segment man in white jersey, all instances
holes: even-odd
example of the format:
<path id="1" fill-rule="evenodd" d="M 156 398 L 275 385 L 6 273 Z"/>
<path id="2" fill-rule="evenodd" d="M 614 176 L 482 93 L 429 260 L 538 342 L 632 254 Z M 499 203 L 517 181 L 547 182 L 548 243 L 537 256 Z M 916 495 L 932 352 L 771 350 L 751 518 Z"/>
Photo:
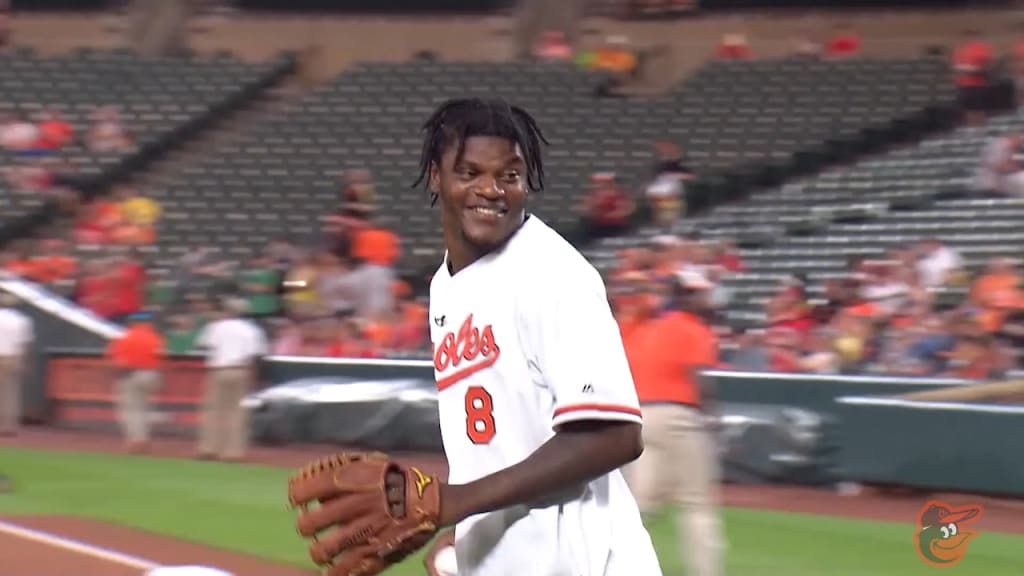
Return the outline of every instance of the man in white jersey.
<path id="1" fill-rule="evenodd" d="M 442 525 L 455 525 L 454 546 L 458 576 L 659 576 L 661 572 L 652 543 L 620 469 L 642 453 L 641 418 L 636 391 L 600 274 L 571 245 L 526 208 L 529 193 L 543 188 L 542 134 L 528 112 L 503 102 L 468 99 L 445 102 L 426 123 L 420 181 L 426 181 L 435 201 L 439 200 L 446 254 L 430 285 L 430 324 L 443 439 L 450 475 L 441 492 Z"/>

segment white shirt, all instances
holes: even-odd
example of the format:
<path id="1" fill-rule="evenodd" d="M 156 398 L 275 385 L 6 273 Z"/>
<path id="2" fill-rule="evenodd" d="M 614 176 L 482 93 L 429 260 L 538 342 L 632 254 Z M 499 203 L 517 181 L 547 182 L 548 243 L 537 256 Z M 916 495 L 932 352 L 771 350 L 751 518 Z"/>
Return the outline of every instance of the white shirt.
<path id="1" fill-rule="evenodd" d="M 38 140 L 39 132 L 37 128 L 34 124 L 26 122 L 16 122 L 0 128 L 0 145 L 11 150 L 16 150 L 30 147 Z"/>
<path id="2" fill-rule="evenodd" d="M 14 308 L 0 308 L 0 357 L 21 357 L 25 352 L 27 346 L 34 340 L 34 331 L 33 322 L 29 316 Z"/>
<path id="3" fill-rule="evenodd" d="M 247 366 L 254 358 L 266 354 L 268 347 L 267 342 L 262 330 L 253 322 L 239 318 L 230 318 L 215 321 L 205 326 L 198 336 L 197 345 L 208 349 L 207 366 L 212 368 L 235 367 Z"/>
<path id="4" fill-rule="evenodd" d="M 592 419 L 641 422 L 638 400 L 617 325 L 612 316 L 601 276 L 572 246 L 535 216 L 531 216 L 501 250 L 486 256 L 452 276 L 443 262 L 430 283 L 430 317 L 442 436 L 449 465 L 449 483 L 465 484 L 523 461 L 552 437 L 558 425 L 577 420 Z M 632 495 L 619 469 L 547 502 L 476 515 L 458 524 L 455 531 L 459 576 L 661 576 L 658 560 Z"/>
<path id="5" fill-rule="evenodd" d="M 1006 175 L 1000 165 L 1012 151 L 1012 145 L 1009 139 L 1005 137 L 999 137 L 988 142 L 982 150 L 981 163 L 975 173 L 975 188 L 982 190 L 988 190 L 1001 191 Z"/>
<path id="6" fill-rule="evenodd" d="M 948 280 L 948 275 L 962 266 L 962 260 L 957 252 L 946 246 L 941 246 L 917 262 L 917 269 L 922 285 L 928 289 L 932 289 L 940 286 Z"/>

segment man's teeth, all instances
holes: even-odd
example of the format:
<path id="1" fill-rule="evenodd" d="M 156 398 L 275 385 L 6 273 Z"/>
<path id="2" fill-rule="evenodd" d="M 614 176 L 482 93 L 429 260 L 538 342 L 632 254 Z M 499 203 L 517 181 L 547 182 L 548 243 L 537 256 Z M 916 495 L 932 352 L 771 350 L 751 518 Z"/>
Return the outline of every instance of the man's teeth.
<path id="1" fill-rule="evenodd" d="M 502 214 L 503 210 L 499 209 L 482 207 L 474 207 L 472 210 L 481 214 L 497 216 Z"/>

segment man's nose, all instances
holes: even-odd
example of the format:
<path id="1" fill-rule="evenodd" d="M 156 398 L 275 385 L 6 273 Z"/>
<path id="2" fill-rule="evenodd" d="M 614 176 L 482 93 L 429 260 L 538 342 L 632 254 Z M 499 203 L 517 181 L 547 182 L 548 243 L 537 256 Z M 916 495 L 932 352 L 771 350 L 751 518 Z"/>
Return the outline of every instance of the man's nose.
<path id="1" fill-rule="evenodd" d="M 504 191 L 497 180 L 493 178 L 488 178 L 480 184 L 477 190 L 479 195 L 489 199 L 497 199 L 504 195 Z"/>

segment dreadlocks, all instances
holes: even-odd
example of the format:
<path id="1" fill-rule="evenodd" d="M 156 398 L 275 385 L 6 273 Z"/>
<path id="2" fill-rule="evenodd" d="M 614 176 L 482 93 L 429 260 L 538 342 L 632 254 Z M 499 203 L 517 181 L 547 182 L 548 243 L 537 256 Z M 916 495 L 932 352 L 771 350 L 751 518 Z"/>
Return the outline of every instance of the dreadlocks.
<path id="1" fill-rule="evenodd" d="M 440 166 L 444 151 L 453 144 L 457 144 L 455 162 L 461 161 L 467 139 L 474 136 L 490 136 L 506 139 L 517 144 L 522 151 L 527 169 L 527 185 L 530 190 L 539 191 L 544 188 L 544 177 L 541 144 L 549 144 L 533 117 L 523 109 L 509 104 L 501 100 L 485 100 L 478 98 L 448 100 L 440 105 L 421 128 L 425 133 L 420 162 L 420 174 L 413 186 L 423 183 L 429 187 L 429 177 L 432 165 Z M 431 193 L 431 206 L 437 202 L 437 193 Z"/>

